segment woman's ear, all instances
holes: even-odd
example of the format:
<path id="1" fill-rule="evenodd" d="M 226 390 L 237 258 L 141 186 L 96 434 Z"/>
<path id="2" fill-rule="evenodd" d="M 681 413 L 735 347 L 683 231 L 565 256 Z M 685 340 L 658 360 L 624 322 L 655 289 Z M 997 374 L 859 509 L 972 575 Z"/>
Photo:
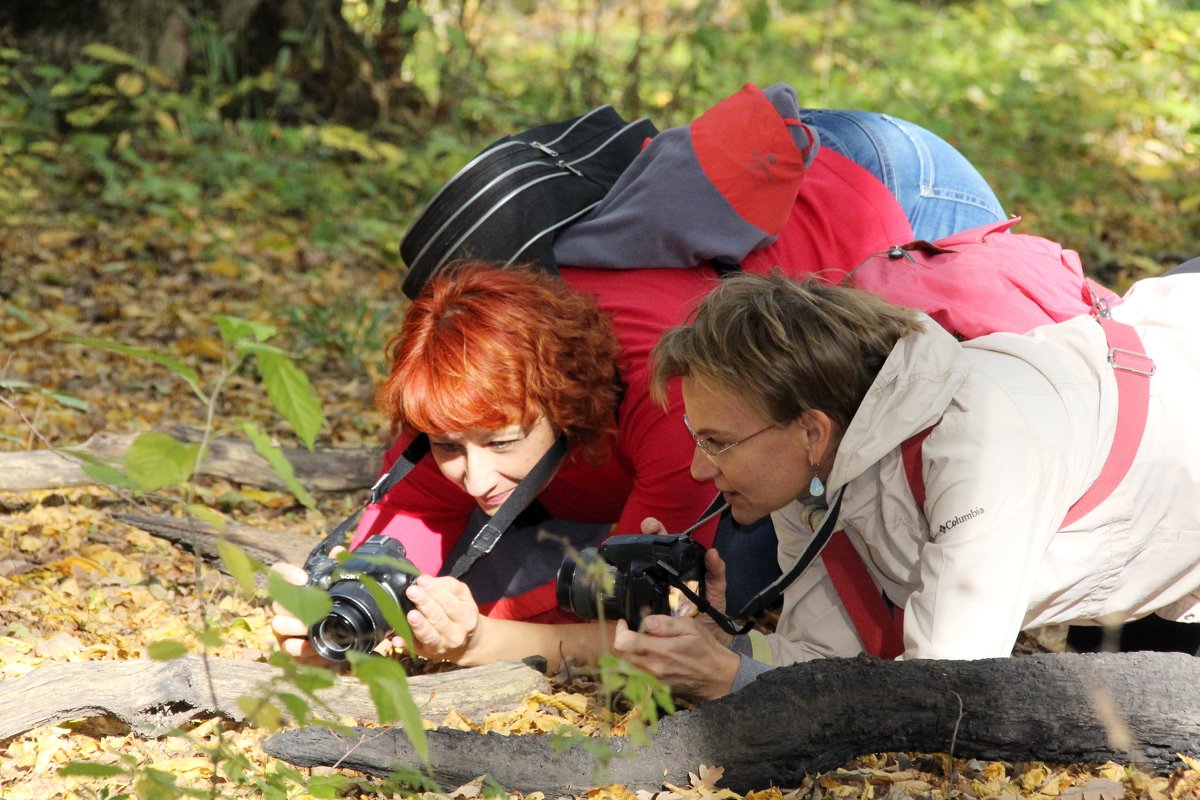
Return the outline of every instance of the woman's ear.
<path id="1" fill-rule="evenodd" d="M 802 412 L 796 419 L 798 425 L 803 429 L 810 464 L 819 464 L 832 461 L 832 457 L 839 434 L 838 427 L 835 421 L 826 413 L 815 409 L 809 409 Z"/>

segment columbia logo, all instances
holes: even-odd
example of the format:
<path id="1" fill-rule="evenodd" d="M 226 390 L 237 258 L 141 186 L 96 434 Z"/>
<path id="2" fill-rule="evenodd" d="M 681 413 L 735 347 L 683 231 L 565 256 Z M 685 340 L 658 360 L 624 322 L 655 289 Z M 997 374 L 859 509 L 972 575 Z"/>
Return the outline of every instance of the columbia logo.
<path id="1" fill-rule="evenodd" d="M 939 526 L 938 531 L 939 535 L 945 533 L 951 529 L 964 522 L 984 514 L 984 509 L 980 508 L 975 508 L 964 515 L 956 516 Z"/>

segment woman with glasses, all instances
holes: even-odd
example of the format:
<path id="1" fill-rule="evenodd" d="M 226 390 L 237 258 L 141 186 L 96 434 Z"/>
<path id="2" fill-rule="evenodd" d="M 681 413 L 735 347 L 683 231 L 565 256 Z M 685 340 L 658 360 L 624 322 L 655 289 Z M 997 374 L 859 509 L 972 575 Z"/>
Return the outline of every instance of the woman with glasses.
<path id="1" fill-rule="evenodd" d="M 1020 334 L 996 333 L 961 343 L 922 313 L 889 304 L 866 292 L 773 275 L 732 275 L 704 300 L 688 324 L 669 330 L 654 351 L 654 392 L 681 379 L 687 430 L 697 446 L 691 469 L 696 480 L 714 483 L 740 523 L 771 515 L 779 532 L 781 565 L 795 563 L 814 541 L 849 552 L 862 567 L 862 581 L 849 587 L 839 576 L 844 563 L 817 557 L 787 588 L 776 633 L 732 637 L 707 620 L 649 616 L 638 633 L 619 625 L 613 648 L 687 694 L 709 699 L 737 689 L 774 665 L 875 650 L 873 634 L 893 635 L 903 658 L 967 659 L 1008 656 L 1020 630 L 1048 624 L 1117 625 L 1155 613 L 1170 620 L 1200 621 L 1200 437 L 1192 399 L 1200 389 L 1200 276 L 1185 274 L 1140 281 L 1103 323 L 1086 316 Z M 709 553 L 710 602 L 719 604 L 723 566 Z M 873 601 L 877 616 L 861 613 Z"/>

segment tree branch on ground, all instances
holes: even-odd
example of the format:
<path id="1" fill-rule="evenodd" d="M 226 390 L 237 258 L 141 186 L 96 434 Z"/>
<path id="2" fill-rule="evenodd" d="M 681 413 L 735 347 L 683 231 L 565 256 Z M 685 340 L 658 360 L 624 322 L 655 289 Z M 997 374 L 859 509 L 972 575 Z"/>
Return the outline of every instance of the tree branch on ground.
<path id="1" fill-rule="evenodd" d="M 368 488 L 377 477 L 382 454 L 382 448 L 325 449 L 313 451 L 299 447 L 283 449 L 285 456 L 294 468 L 297 479 L 311 491 L 344 491 Z M 92 485 L 97 482 L 85 472 L 81 461 L 51 449 L 21 452 L 0 452 L 0 491 L 25 491 Z M 210 456 L 200 465 L 199 473 L 276 491 L 286 491 L 286 486 L 248 441 L 222 436 L 208 443 Z M 137 434 L 100 432 L 74 449 L 106 461 L 119 462 Z M 163 429 L 180 441 L 192 443 L 201 441 L 201 430 L 171 423 Z"/>
<path id="2" fill-rule="evenodd" d="M 242 695 L 262 697 L 264 685 L 282 672 L 267 663 L 210 657 L 187 656 L 171 661 L 102 661 L 46 665 L 22 677 L 0 683 L 0 742 L 37 727 L 82 718 L 115 717 L 143 736 L 159 736 L 192 719 L 217 715 L 239 722 L 246 718 L 237 700 Z M 471 719 L 495 710 L 519 705 L 529 693 L 550 691 L 549 679 L 535 668 L 518 662 L 499 662 L 490 665 L 410 677 L 407 683 L 422 718 L 438 722 L 453 710 Z M 366 685 L 352 677 L 338 677 L 333 687 L 315 692 L 335 713 L 366 721 L 375 720 L 375 707 Z M 208 691 L 207 669 L 216 696 Z"/>
<path id="3" fill-rule="evenodd" d="M 1123 654 L 1048 654 L 973 661 L 883 661 L 866 657 L 812 661 L 771 671 L 738 693 L 664 719 L 650 745 L 636 749 L 625 739 L 611 739 L 612 747 L 628 757 L 611 760 L 602 782 L 655 791 L 665 782 L 686 786 L 689 772 L 701 765 L 724 766 L 724 785 L 738 793 L 770 786 L 799 786 L 807 774 L 832 769 L 862 754 L 900 751 L 947 752 L 953 742 L 956 757 L 1009 761 L 1037 760 L 1059 763 L 1101 763 L 1111 759 L 1161 773 L 1179 765 L 1177 754 L 1200 755 L 1200 660 L 1181 653 L 1127 653 Z M 484 773 L 510 791 L 543 792 L 549 797 L 583 793 L 595 760 L 580 746 L 562 752 L 547 735 L 505 736 L 448 730 L 427 731 L 433 778 L 448 788 L 461 785 Z M 275 734 L 264 746 L 269 754 L 300 766 L 332 765 L 384 776 L 396 765 L 420 766 L 422 761 L 399 730 L 360 729 L 351 739 L 321 728 L 308 727 Z M 1129 743 L 1121 743 L 1106 723 L 1105 706 L 1112 704 L 1129 730 Z"/>

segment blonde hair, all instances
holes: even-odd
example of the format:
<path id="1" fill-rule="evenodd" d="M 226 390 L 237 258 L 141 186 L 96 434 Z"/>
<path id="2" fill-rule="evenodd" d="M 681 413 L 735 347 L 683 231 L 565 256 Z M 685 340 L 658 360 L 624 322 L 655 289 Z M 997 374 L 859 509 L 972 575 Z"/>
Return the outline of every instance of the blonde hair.
<path id="1" fill-rule="evenodd" d="M 820 283 L 811 278 L 797 282 L 776 270 L 767 276 L 745 273 L 729 276 L 699 304 L 686 324 L 667 330 L 653 351 L 652 397 L 662 403 L 669 379 L 685 376 L 735 394 L 750 408 L 777 422 L 787 422 L 809 408 L 826 412 L 844 431 L 897 341 L 922 329 L 913 310 L 892 305 L 878 297 L 857 289 Z"/>

